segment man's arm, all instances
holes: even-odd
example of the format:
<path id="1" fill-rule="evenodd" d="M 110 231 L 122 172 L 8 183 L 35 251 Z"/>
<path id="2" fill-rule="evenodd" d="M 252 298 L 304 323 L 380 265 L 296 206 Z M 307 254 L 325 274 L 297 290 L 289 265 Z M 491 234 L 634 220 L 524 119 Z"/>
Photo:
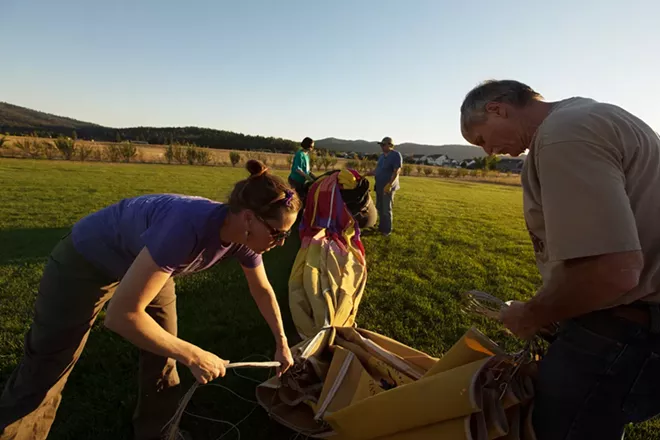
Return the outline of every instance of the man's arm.
<path id="1" fill-rule="evenodd" d="M 514 302 L 502 312 L 501 320 L 505 326 L 518 336 L 524 339 L 530 338 L 549 325 L 607 307 L 638 285 L 640 275 L 643 269 L 643 254 L 638 251 L 629 251 L 566 261 L 553 275 L 552 279 L 528 302 Z"/>
<path id="2" fill-rule="evenodd" d="M 385 188 L 390 188 L 399 176 L 402 168 L 402 158 L 401 154 L 395 151 L 394 151 L 390 154 L 395 154 L 396 161 L 393 165 L 394 171 L 393 169 L 392 175 L 389 182 L 388 183 Z"/>
<path id="3" fill-rule="evenodd" d="M 401 167 L 397 168 L 393 171 L 392 176 L 388 184 L 389 185 L 391 186 L 399 176 L 401 171 Z"/>
<path id="4" fill-rule="evenodd" d="M 618 151 L 611 147 L 585 142 L 562 142 L 545 146 L 537 152 L 539 175 L 545 227 L 547 260 L 558 264 L 535 297 L 527 303 L 515 303 L 503 312 L 502 319 L 506 326 L 521 337 L 529 337 L 537 330 L 551 323 L 574 317 L 615 304 L 619 298 L 637 286 L 644 263 L 635 220 L 625 186 L 625 177 Z"/>
<path id="5" fill-rule="evenodd" d="M 553 277 L 550 283 L 542 288 L 527 304 L 527 308 L 537 324 L 543 327 L 555 322 L 576 317 L 592 311 L 607 307 L 615 302 L 628 292 L 637 287 L 644 264 L 643 254 L 639 251 L 629 251 L 566 261 L 557 272 L 557 276 Z"/>

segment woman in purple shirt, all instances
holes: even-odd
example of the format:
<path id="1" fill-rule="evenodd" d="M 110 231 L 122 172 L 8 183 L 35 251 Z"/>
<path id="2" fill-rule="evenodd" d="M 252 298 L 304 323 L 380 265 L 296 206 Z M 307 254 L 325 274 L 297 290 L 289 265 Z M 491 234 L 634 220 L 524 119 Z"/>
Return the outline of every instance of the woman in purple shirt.
<path id="1" fill-rule="evenodd" d="M 273 333 L 277 347 L 275 359 L 281 363 L 280 374 L 293 364 L 276 298 L 263 266 L 261 254 L 283 243 L 288 236 L 301 205 L 300 200 L 288 184 L 268 172 L 260 161 L 249 161 L 247 167 L 251 176 L 235 185 L 227 204 L 197 197 L 164 194 L 148 195 L 124 200 L 81 219 L 54 249 L 44 270 L 35 307 L 35 317 L 25 341 L 25 356 L 9 379 L 0 400 L 0 439 L 45 439 L 55 416 L 65 382 L 81 354 L 93 323 L 105 303 L 109 301 L 104 325 L 140 348 L 140 394 L 134 420 L 135 439 L 159 439 L 162 429 L 173 414 L 180 397 L 176 361 L 188 367 L 199 382 L 206 383 L 224 375 L 227 361 L 177 337 L 176 299 L 173 276 L 202 271 L 227 258 L 234 257 L 238 259 L 246 276 L 251 294 Z"/>

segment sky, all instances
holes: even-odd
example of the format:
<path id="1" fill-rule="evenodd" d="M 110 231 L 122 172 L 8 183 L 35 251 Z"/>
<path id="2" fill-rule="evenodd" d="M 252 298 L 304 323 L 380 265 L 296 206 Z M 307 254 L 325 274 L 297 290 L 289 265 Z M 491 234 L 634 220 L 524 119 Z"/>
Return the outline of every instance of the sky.
<path id="1" fill-rule="evenodd" d="M 378 140 L 389 135 L 396 141 L 432 144 L 463 143 L 458 123 L 461 100 L 470 89 L 485 79 L 514 79 L 527 83 L 550 101 L 581 95 L 623 106 L 660 131 L 660 25 L 660 2 L 653 0 L 527 0 L 451 0 L 268 0 L 256 1 L 186 0 L 0 0 L 0 101 L 113 127 L 146 126 L 198 126 L 298 140 L 304 137 Z"/>

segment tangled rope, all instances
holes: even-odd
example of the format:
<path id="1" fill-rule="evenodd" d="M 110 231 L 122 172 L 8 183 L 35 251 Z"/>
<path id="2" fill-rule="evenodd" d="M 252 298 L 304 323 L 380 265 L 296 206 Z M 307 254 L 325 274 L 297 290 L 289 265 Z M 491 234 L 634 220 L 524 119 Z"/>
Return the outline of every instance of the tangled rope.
<path id="1" fill-rule="evenodd" d="M 240 431 L 237 426 L 247 419 L 253 413 L 257 406 L 257 402 L 244 398 L 228 388 L 218 384 L 208 384 L 205 386 L 212 386 L 224 389 L 246 402 L 254 403 L 255 407 L 242 419 L 236 424 L 226 421 L 198 415 L 187 412 L 186 409 L 194 393 L 202 385 L 196 381 L 182 398 L 176 411 L 166 426 L 167 431 L 166 440 L 178 440 L 181 438 L 179 430 L 180 421 L 184 413 L 191 416 L 201 419 L 229 425 L 237 432 L 240 440 Z M 240 362 L 228 364 L 225 368 L 228 370 L 234 370 L 244 368 L 275 368 L 280 366 L 280 362 L 270 361 L 265 362 Z M 238 376 L 251 381 L 256 382 L 256 380 L 236 373 Z M 219 440 L 233 430 L 229 430 L 218 439 Z"/>
<path id="2" fill-rule="evenodd" d="M 508 307 L 511 302 L 505 302 L 498 298 L 490 294 L 476 290 L 472 290 L 462 294 L 462 311 L 478 315 L 499 321 L 500 312 Z M 537 336 L 550 342 L 553 340 L 555 333 L 559 330 L 559 326 L 556 322 L 539 331 Z"/>
<path id="3" fill-rule="evenodd" d="M 507 303 L 496 297 L 487 293 L 475 290 L 472 290 L 467 292 L 463 293 L 462 307 L 464 311 L 486 317 L 492 319 L 498 320 L 500 312 L 508 306 Z"/>

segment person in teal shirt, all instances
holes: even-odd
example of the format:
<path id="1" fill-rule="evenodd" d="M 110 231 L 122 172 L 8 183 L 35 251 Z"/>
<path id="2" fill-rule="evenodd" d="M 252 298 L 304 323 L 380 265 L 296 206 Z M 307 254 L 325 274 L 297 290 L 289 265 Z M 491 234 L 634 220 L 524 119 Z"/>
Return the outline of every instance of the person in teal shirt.
<path id="1" fill-rule="evenodd" d="M 290 174 L 288 178 L 289 183 L 296 191 L 300 197 L 304 201 L 305 183 L 315 179 L 311 171 L 309 154 L 314 148 L 314 142 L 311 138 L 307 137 L 300 143 L 302 148 L 295 153 L 293 160 Z"/>

